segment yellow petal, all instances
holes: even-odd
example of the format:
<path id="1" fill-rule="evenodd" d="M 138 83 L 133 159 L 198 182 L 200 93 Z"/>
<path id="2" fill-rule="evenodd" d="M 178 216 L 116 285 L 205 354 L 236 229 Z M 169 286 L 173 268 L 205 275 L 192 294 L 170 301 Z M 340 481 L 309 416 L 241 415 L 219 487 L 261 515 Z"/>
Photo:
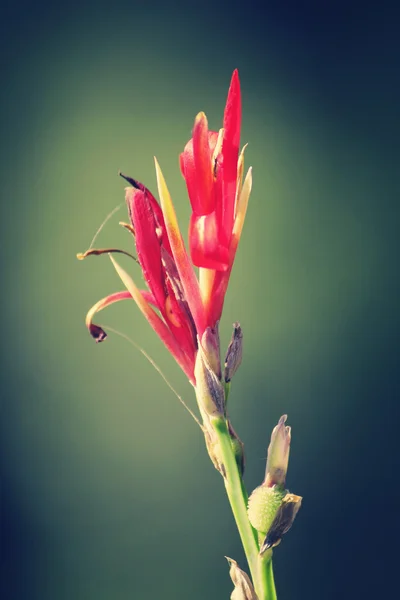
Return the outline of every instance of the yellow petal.
<path id="1" fill-rule="evenodd" d="M 246 147 L 247 149 L 248 144 L 245 144 L 242 149 L 238 159 L 237 174 L 237 182 L 235 202 L 235 211 L 234 213 L 236 217 L 238 199 L 239 199 L 242 188 L 243 179 L 244 163 L 244 154 Z"/>
<path id="2" fill-rule="evenodd" d="M 187 302 L 196 325 L 197 330 L 200 335 L 204 332 L 205 326 L 205 315 L 198 281 L 194 272 L 192 264 L 186 251 L 182 237 L 179 228 L 174 207 L 162 172 L 156 158 L 155 162 L 158 190 L 168 236 L 176 266 L 178 271 Z"/>
<path id="3" fill-rule="evenodd" d="M 248 205 L 249 197 L 251 192 L 252 184 L 252 168 L 250 167 L 248 171 L 238 200 L 237 207 L 236 216 L 233 229 L 232 242 L 230 243 L 237 245 L 239 241 L 243 227 Z"/>

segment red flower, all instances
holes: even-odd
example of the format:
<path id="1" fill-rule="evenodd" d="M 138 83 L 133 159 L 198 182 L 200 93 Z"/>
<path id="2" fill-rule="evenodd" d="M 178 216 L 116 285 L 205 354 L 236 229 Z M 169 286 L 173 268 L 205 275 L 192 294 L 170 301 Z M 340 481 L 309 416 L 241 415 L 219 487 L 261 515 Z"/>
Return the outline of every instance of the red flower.
<path id="1" fill-rule="evenodd" d="M 97 303 L 87 315 L 87 326 L 97 341 L 102 341 L 106 335 L 100 327 L 92 323 L 93 314 L 119 300 L 133 298 L 153 328 L 191 381 L 195 384 L 194 367 L 199 340 L 208 327 L 215 329 L 221 315 L 225 295 L 244 221 L 251 185 L 251 168 L 243 185 L 243 152 L 239 155 L 241 108 L 240 87 L 238 73 L 234 70 L 225 108 L 223 126 L 219 133 L 209 131 L 206 116 L 201 112 L 195 119 L 192 138 L 187 144 L 180 158 L 181 170 L 186 182 L 192 209 L 189 230 L 190 260 L 181 235 L 172 201 L 159 165 L 155 159 L 160 206 L 149 190 L 142 184 L 130 178 L 126 178 L 132 187 L 126 188 L 126 199 L 139 262 L 148 287 L 146 291 L 139 290 L 127 272 L 110 256 L 127 290 L 113 294 Z M 199 267 L 199 280 L 195 274 L 193 265 Z"/>

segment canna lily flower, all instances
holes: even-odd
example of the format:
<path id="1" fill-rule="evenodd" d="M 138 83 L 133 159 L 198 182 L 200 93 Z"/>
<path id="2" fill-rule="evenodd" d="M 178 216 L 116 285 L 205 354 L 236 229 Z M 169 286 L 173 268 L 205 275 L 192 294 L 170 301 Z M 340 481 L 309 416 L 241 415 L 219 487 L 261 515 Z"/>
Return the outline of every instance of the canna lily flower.
<path id="1" fill-rule="evenodd" d="M 238 73 L 235 69 L 232 77 L 224 113 L 223 127 L 219 132 L 209 131 L 205 113 L 199 113 L 195 120 L 192 139 L 187 143 L 180 157 L 180 167 L 187 186 L 192 212 L 189 228 L 189 255 L 186 250 L 166 182 L 156 159 L 155 163 L 160 204 L 142 183 L 123 175 L 130 185 L 126 190 L 126 200 L 131 224 L 125 225 L 134 236 L 138 261 L 148 288 L 140 291 L 129 274 L 112 257 L 111 252 L 129 253 L 118 250 L 89 250 L 78 258 L 108 252 L 116 270 L 127 290 L 111 294 L 93 306 L 86 317 L 86 325 L 96 341 L 104 341 L 106 334 L 103 329 L 93 323 L 94 314 L 119 300 L 133 299 L 152 327 L 190 380 L 195 385 L 195 364 L 199 341 L 208 337 L 208 332 L 217 330 L 231 271 L 242 230 L 252 183 L 251 167 L 243 184 L 244 150 L 239 154 L 241 115 L 241 99 Z M 199 278 L 195 272 L 194 267 L 199 267 Z"/>

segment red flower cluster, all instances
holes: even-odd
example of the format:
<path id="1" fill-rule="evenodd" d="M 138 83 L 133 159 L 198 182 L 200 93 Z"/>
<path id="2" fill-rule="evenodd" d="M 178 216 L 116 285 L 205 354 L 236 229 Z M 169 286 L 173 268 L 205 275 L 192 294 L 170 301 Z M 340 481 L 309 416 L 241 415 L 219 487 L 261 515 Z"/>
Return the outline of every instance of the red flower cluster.
<path id="1" fill-rule="evenodd" d="M 241 113 L 241 99 L 238 72 L 233 72 L 224 114 L 223 127 L 219 132 L 209 131 L 205 113 L 199 113 L 195 120 L 192 137 L 180 157 L 180 167 L 186 183 L 192 208 L 189 231 L 190 258 L 185 248 L 170 195 L 159 165 L 155 160 L 160 205 L 148 189 L 143 184 L 126 177 L 131 186 L 126 189 L 126 198 L 137 255 L 148 290 L 139 290 L 127 272 L 111 257 L 115 267 L 128 290 L 111 295 L 97 303 L 87 314 L 87 327 L 98 342 L 105 338 L 104 330 L 92 323 L 93 314 L 119 300 L 133 298 L 153 328 L 191 381 L 195 384 L 194 367 L 199 340 L 208 327 L 214 328 L 220 319 L 229 279 L 242 229 L 252 184 L 250 168 L 243 184 L 243 150 L 239 156 Z M 200 267 L 197 279 L 193 266 Z"/>

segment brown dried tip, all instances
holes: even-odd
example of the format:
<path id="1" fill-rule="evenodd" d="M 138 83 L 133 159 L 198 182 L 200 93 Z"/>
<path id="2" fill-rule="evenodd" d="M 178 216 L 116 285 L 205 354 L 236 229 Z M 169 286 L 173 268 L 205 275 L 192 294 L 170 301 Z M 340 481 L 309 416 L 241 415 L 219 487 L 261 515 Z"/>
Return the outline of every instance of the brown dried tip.
<path id="1" fill-rule="evenodd" d="M 107 337 L 107 333 L 99 326 L 96 325 L 92 323 L 89 327 L 89 332 L 93 338 L 96 342 L 97 343 L 104 341 Z"/>
<path id="2" fill-rule="evenodd" d="M 89 256 L 97 256 L 105 254 L 118 253 L 123 254 L 131 258 L 136 262 L 138 262 L 138 260 L 135 256 L 128 252 L 124 250 L 116 248 L 108 248 L 100 249 L 94 248 L 88 250 L 83 253 L 79 253 L 76 255 L 79 260 L 83 260 Z"/>
<path id="3" fill-rule="evenodd" d="M 135 236 L 135 230 L 133 226 L 133 225 L 130 224 L 125 222 L 120 221 L 119 224 L 121 226 L 128 230 L 131 233 Z"/>
<path id="4" fill-rule="evenodd" d="M 124 175 L 120 170 L 118 173 L 118 175 L 124 179 L 134 187 L 134 188 L 139 189 L 140 189 L 138 182 L 129 176 Z"/>

